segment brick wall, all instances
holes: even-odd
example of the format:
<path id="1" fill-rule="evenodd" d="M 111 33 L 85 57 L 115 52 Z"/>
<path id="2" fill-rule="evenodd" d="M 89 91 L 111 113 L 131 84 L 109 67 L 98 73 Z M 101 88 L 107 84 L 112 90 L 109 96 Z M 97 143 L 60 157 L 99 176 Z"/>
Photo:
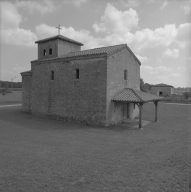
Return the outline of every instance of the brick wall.
<path id="1" fill-rule="evenodd" d="M 32 64 L 32 71 L 33 75 L 32 88 L 33 91 L 32 96 L 32 113 L 40 115 L 46 115 L 58 117 L 61 117 L 65 119 L 72 119 L 78 121 L 82 121 L 91 124 L 98 123 L 104 123 L 106 119 L 106 58 L 88 58 L 90 59 L 80 58 L 82 59 L 71 60 L 73 61 L 43 62 L 37 61 Z M 74 74 L 74 69 L 79 69 L 80 75 L 80 79 L 75 79 Z M 55 76 L 55 80 L 50 80 L 51 71 L 54 71 Z"/>
<path id="2" fill-rule="evenodd" d="M 26 77 L 23 76 L 24 94 L 23 108 L 25 112 L 31 110 L 33 114 L 42 115 L 69 120 L 83 122 L 89 124 L 103 124 L 107 125 L 113 123 L 117 123 L 126 118 L 135 118 L 138 114 L 138 110 L 137 105 L 134 109 L 134 103 L 115 103 L 111 101 L 113 96 L 123 89 L 128 87 L 139 90 L 140 88 L 140 65 L 136 59 L 132 55 L 127 48 L 108 57 L 105 55 L 80 57 L 75 59 L 60 59 L 45 61 L 39 60 L 31 62 L 32 78 Z M 75 70 L 79 68 L 79 79 L 75 79 Z M 124 81 L 124 70 L 128 70 L 128 79 Z M 54 80 L 51 80 L 51 71 L 54 71 Z M 30 88 L 31 86 L 32 93 L 30 93 Z"/>
<path id="3" fill-rule="evenodd" d="M 32 80 L 31 73 L 26 73 L 28 74 L 23 74 L 22 77 L 22 108 L 23 112 L 25 112 L 30 113 L 31 111 L 31 92 Z"/>
<path id="4" fill-rule="evenodd" d="M 127 49 L 123 49 L 123 50 L 109 57 L 108 56 L 107 67 L 107 124 L 113 123 L 117 123 L 126 118 L 135 118 L 138 114 L 138 107 L 136 106 L 134 111 L 134 104 L 126 104 L 128 103 L 122 104 L 117 104 L 111 101 L 112 97 L 120 91 L 125 88 L 132 88 L 138 90 L 140 90 L 140 65 L 138 62 Z M 128 79 L 124 81 L 124 70 L 126 70 L 127 68 L 128 74 Z"/>

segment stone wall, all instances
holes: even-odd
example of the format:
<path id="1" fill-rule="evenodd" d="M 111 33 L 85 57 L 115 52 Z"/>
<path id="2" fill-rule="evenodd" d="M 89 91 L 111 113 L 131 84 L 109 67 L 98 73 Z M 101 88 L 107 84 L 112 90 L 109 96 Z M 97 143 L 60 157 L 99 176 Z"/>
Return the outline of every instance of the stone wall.
<path id="1" fill-rule="evenodd" d="M 161 96 L 170 96 L 172 93 L 172 87 L 157 87 L 151 86 L 151 93 L 155 94 L 156 95 L 160 96 L 159 95 L 160 92 L 162 92 L 162 95 L 160 95 Z"/>
<path id="2" fill-rule="evenodd" d="M 119 122 L 127 118 L 134 118 L 138 116 L 138 108 L 132 103 L 116 103 L 112 101 L 112 97 L 124 88 L 132 88 L 138 90 L 140 89 L 140 64 L 128 49 L 124 49 L 110 56 L 106 56 L 106 54 L 95 56 L 89 56 L 74 58 L 47 60 L 46 61 L 40 60 L 32 61 L 31 64 L 32 76 L 23 76 L 23 111 L 31 111 L 33 114 L 46 116 L 63 119 L 67 121 L 69 120 L 81 122 L 89 124 L 102 124 L 106 125 Z M 75 73 L 76 69 L 79 69 L 79 79 L 76 78 Z M 124 79 L 124 70 L 128 71 L 127 80 Z M 51 80 L 51 72 L 54 71 L 54 80 Z"/>
<path id="3" fill-rule="evenodd" d="M 121 51 L 116 53 L 108 58 L 107 63 L 107 116 L 107 124 L 116 123 L 117 123 L 124 119 L 129 118 L 134 118 L 138 116 L 138 109 L 136 105 L 135 110 L 134 112 L 134 105 L 133 103 L 127 104 L 127 103 L 122 104 L 118 104 L 115 102 L 111 101 L 112 97 L 118 93 L 120 91 L 125 88 L 132 88 L 138 90 L 140 90 L 140 65 L 136 59 L 133 56 L 128 49 L 124 49 Z M 128 76 L 127 80 L 124 80 L 124 70 L 128 70 Z M 125 113 L 125 109 L 124 104 L 126 106 L 128 105 L 128 113 Z"/>
<path id="4" fill-rule="evenodd" d="M 32 63 L 32 71 L 33 75 L 32 88 L 32 113 L 39 115 L 47 115 L 51 117 L 59 117 L 65 119 L 65 120 L 72 119 L 75 121 L 79 121 L 84 122 L 88 124 L 100 124 L 105 123 L 106 119 L 106 57 L 102 58 L 88 58 L 84 58 L 68 61 L 39 61 Z M 76 79 L 74 74 L 76 69 L 79 69 L 80 77 L 79 79 Z M 51 71 L 54 71 L 55 76 L 55 80 L 51 80 Z"/>
<path id="5" fill-rule="evenodd" d="M 22 74 L 22 111 L 28 113 L 32 112 L 31 111 L 31 94 L 32 82 L 32 78 L 31 73 L 24 73 L 26 74 Z"/>

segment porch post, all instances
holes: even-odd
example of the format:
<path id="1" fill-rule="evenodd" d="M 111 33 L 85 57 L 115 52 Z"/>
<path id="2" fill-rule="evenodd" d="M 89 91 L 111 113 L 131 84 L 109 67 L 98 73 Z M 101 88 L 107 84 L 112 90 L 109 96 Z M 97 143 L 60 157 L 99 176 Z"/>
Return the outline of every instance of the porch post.
<path id="1" fill-rule="evenodd" d="M 155 122 L 157 122 L 157 109 L 158 101 L 156 101 L 154 102 L 155 106 Z"/>
<path id="2" fill-rule="evenodd" d="M 139 103 L 139 128 L 142 128 L 142 107 L 143 103 Z"/>

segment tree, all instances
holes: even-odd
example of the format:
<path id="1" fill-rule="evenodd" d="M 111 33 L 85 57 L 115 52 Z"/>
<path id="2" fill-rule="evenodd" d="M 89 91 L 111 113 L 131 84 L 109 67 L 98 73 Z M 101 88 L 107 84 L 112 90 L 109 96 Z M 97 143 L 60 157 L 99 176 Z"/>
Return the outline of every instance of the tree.
<path id="1" fill-rule="evenodd" d="M 183 95 L 183 97 L 187 100 L 191 95 L 189 92 L 184 92 Z"/>
<path id="2" fill-rule="evenodd" d="M 144 82 L 143 78 L 140 78 L 140 90 L 143 91 L 144 91 Z"/>
<path id="3" fill-rule="evenodd" d="M 6 93 L 7 92 L 6 89 L 3 89 L 2 92 L 3 98 Z"/>

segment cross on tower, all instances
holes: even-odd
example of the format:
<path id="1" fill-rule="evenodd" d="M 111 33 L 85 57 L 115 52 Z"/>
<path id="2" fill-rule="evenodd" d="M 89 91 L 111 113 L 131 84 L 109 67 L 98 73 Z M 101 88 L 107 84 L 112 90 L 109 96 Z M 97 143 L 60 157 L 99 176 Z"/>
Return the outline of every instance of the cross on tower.
<path id="1" fill-rule="evenodd" d="M 60 35 L 60 30 L 61 30 L 63 29 L 59 26 L 61 25 L 57 26 L 59 27 L 55 27 L 58 28 L 58 35 Z"/>

